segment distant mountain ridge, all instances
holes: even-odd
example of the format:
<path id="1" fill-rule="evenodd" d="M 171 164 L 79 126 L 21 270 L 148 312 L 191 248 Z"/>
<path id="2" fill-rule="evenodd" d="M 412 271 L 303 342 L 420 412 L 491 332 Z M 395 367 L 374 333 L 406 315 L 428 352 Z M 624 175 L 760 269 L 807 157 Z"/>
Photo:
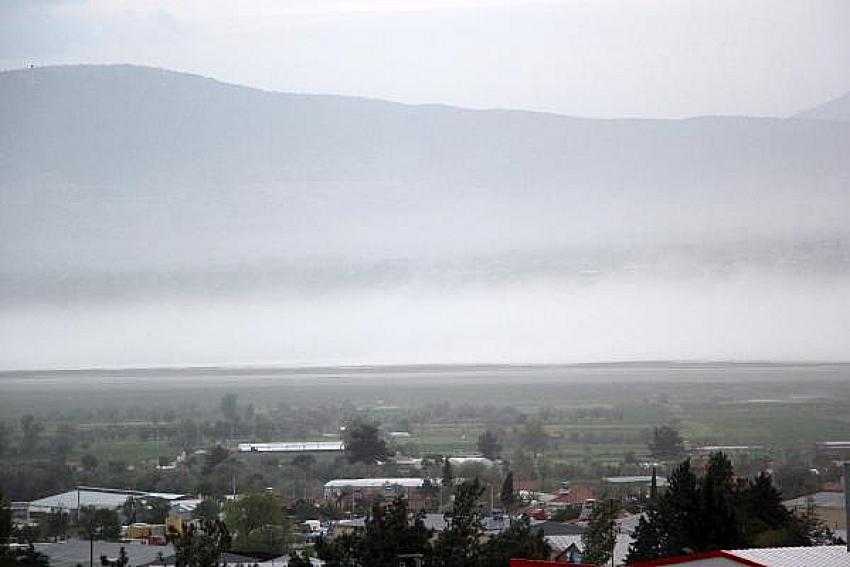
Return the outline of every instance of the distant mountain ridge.
<path id="1" fill-rule="evenodd" d="M 810 109 L 801 112 L 794 115 L 796 118 L 839 121 L 850 121 L 850 92 L 839 97 Z"/>
<path id="2" fill-rule="evenodd" d="M 356 274 L 359 262 L 417 262 L 450 256 L 546 254 L 548 250 L 580 250 L 668 244 L 776 239 L 787 242 L 845 238 L 850 174 L 850 124 L 839 121 L 735 117 L 705 117 L 682 120 L 598 120 L 510 110 L 470 110 L 436 105 L 414 106 L 360 98 L 268 92 L 160 69 L 120 65 L 52 67 L 0 72 L 0 254 L 4 259 L 0 274 L 104 273 L 220 269 L 231 271 L 250 264 L 255 280 L 270 266 L 322 259 Z"/>

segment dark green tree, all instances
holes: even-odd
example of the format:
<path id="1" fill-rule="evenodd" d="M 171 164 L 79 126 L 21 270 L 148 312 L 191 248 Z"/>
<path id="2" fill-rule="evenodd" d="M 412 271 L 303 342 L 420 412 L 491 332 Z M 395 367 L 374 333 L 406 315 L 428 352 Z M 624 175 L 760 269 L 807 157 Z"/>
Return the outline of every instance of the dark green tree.
<path id="1" fill-rule="evenodd" d="M 734 474 L 731 462 L 721 451 L 710 456 L 706 473 L 701 482 L 701 503 L 702 529 L 698 531 L 699 537 L 693 546 L 697 550 L 732 549 L 739 547 L 744 543 L 740 531 L 736 510 L 736 495 L 734 491 Z"/>
<path id="2" fill-rule="evenodd" d="M 168 501 L 161 498 L 150 497 L 143 500 L 143 508 L 144 512 L 142 517 L 144 522 L 154 524 L 164 524 L 170 510 L 170 505 Z"/>
<path id="3" fill-rule="evenodd" d="M 760 542 L 786 540 L 789 535 L 785 531 L 789 524 L 792 514 L 782 503 L 781 493 L 773 485 L 772 480 L 769 474 L 762 472 L 753 480 L 747 482 L 747 486 L 738 495 L 738 516 L 740 520 L 741 534 L 749 546 L 759 546 Z M 789 543 L 789 545 L 804 545 L 801 543 Z"/>
<path id="4" fill-rule="evenodd" d="M 284 513 L 283 504 L 276 495 L 268 493 L 253 493 L 242 496 L 236 500 L 226 503 L 224 510 L 224 521 L 233 534 L 233 549 L 237 551 L 249 552 L 284 553 L 288 547 L 291 523 Z"/>
<path id="5" fill-rule="evenodd" d="M 702 539 L 700 518 L 701 512 L 701 498 L 696 475 L 692 471 L 690 460 L 686 460 L 678 465 L 669 476 L 667 490 L 649 505 L 646 516 L 639 521 L 629 553 L 628 562 L 682 554 L 688 549 L 692 549 Z"/>
<path id="6" fill-rule="evenodd" d="M 508 529 L 491 538 L 482 546 L 479 559 L 479 567 L 509 567 L 511 558 L 517 558 L 543 560 L 548 559 L 551 551 L 550 546 L 546 543 L 542 530 L 532 528 L 528 517 L 523 518 L 512 521 Z"/>
<path id="7" fill-rule="evenodd" d="M 477 565 L 480 554 L 481 540 L 484 533 L 481 510 L 479 500 L 484 491 L 484 486 L 477 478 L 473 480 L 464 482 L 456 487 L 452 508 L 444 514 L 447 529 L 440 533 L 434 545 L 433 556 L 433 564 L 443 567 L 469 567 Z"/>
<path id="8" fill-rule="evenodd" d="M 618 509 L 614 499 L 604 502 L 599 502 L 593 509 L 587 529 L 582 535 L 582 542 L 584 550 L 583 561 L 597 565 L 603 565 L 611 559 L 616 541 L 616 517 Z"/>
<path id="9" fill-rule="evenodd" d="M 635 532 L 628 558 L 629 562 L 679 555 L 689 551 L 702 551 L 743 547 L 808 546 L 837 542 L 833 533 L 811 513 L 805 513 L 797 516 L 784 509 L 780 492 L 773 486 L 771 477 L 763 473 L 744 484 L 735 481 L 731 463 L 721 452 L 711 455 L 704 477 L 698 480 L 691 470 L 689 460 L 680 464 L 669 477 L 667 491 L 651 501 Z"/>
<path id="10" fill-rule="evenodd" d="M 0 491 L 0 547 L 8 543 L 12 534 L 13 526 L 11 509 L 2 491 Z"/>
<path id="11" fill-rule="evenodd" d="M 85 453 L 81 458 L 81 464 L 85 470 L 90 472 L 96 470 L 98 466 L 98 459 L 93 455 L 89 453 Z"/>
<path id="12" fill-rule="evenodd" d="M 197 505 L 192 512 L 192 519 L 205 520 L 218 520 L 221 512 L 221 508 L 216 500 L 208 498 L 206 498 Z"/>
<path id="13" fill-rule="evenodd" d="M 176 567 L 217 567 L 222 554 L 229 550 L 231 541 L 230 535 L 225 524 L 218 520 L 200 520 L 189 524 L 184 532 L 176 535 L 171 539 L 175 550 L 175 557 Z"/>
<path id="14" fill-rule="evenodd" d="M 785 530 L 785 538 L 778 544 L 772 541 L 758 542 L 763 546 L 781 546 L 786 545 L 795 546 L 815 546 L 841 544 L 846 543 L 836 536 L 829 526 L 815 513 L 813 509 L 808 509 L 798 516 L 793 516 Z"/>
<path id="15" fill-rule="evenodd" d="M 499 455 L 502 449 L 502 446 L 497 435 L 488 429 L 479 435 L 476 445 L 478 451 L 485 457 L 489 459 L 496 459 Z"/>
<path id="16" fill-rule="evenodd" d="M 397 567 L 399 554 L 419 554 L 426 556 L 430 550 L 429 541 L 432 533 L 426 529 L 421 515 L 414 516 L 410 521 L 407 501 L 404 497 L 398 496 L 386 506 L 378 504 L 373 506 L 371 514 L 366 523 L 360 552 L 361 564 L 378 567 Z"/>
<path id="17" fill-rule="evenodd" d="M 678 555 L 689 549 L 693 549 L 696 544 L 702 539 L 702 524 L 700 519 L 701 511 L 698 480 L 692 469 L 690 460 L 688 458 L 675 468 L 668 479 L 668 487 L 664 494 L 659 500 L 659 516 L 662 522 L 663 544 L 664 555 Z"/>
<path id="18" fill-rule="evenodd" d="M 388 452 L 386 442 L 381 438 L 377 424 L 370 422 L 359 420 L 346 427 L 344 444 L 346 456 L 351 463 L 358 462 L 371 465 L 386 460 Z"/>
<path id="19" fill-rule="evenodd" d="M 441 507 L 446 507 L 454 490 L 454 477 L 450 459 L 447 455 L 443 460 L 441 475 Z"/>
<path id="20" fill-rule="evenodd" d="M 346 533 L 335 537 L 329 541 L 321 538 L 316 542 L 315 547 L 318 558 L 323 560 L 328 567 L 365 567 L 361 562 L 361 544 L 362 540 L 361 536 L 357 534 Z"/>
<path id="21" fill-rule="evenodd" d="M 506 513 L 510 514 L 514 507 L 516 500 L 516 494 L 514 488 L 514 477 L 512 471 L 508 471 L 503 481 L 500 493 L 500 497 L 499 499 L 502 506 Z"/>
<path id="22" fill-rule="evenodd" d="M 35 550 L 34 546 L 31 542 L 26 548 L 0 548 L 0 567 L 49 567 L 50 564 L 48 556 Z"/>
<path id="23" fill-rule="evenodd" d="M 218 445 L 207 450 L 204 461 L 204 465 L 203 474 L 209 474 L 219 465 L 229 458 L 230 452 L 225 448 L 220 445 Z"/>
<path id="24" fill-rule="evenodd" d="M 659 514 L 656 502 L 650 502 L 640 518 L 633 534 L 633 540 L 629 548 L 628 557 L 628 562 L 645 561 L 665 556 L 664 531 L 662 527 L 662 520 Z"/>
<path id="25" fill-rule="evenodd" d="M 78 527 L 84 539 L 91 540 L 106 540 L 111 541 L 116 540 L 120 537 L 121 523 L 117 512 L 113 509 L 97 508 L 90 506 L 83 506 L 80 511 L 80 515 L 78 521 Z"/>
<path id="26" fill-rule="evenodd" d="M 652 439 L 649 444 L 649 449 L 652 457 L 661 460 L 678 459 L 685 453 L 683 440 L 677 429 L 668 425 L 663 425 L 654 429 Z"/>

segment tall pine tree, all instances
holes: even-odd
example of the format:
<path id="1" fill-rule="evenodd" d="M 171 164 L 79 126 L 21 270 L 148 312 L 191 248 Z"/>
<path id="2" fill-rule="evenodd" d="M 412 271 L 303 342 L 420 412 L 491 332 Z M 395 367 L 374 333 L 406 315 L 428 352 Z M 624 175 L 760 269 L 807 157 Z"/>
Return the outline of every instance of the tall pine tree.
<path id="1" fill-rule="evenodd" d="M 593 509 L 587 530 L 582 535 L 582 543 L 584 548 L 583 561 L 597 565 L 602 565 L 611 560 L 616 541 L 616 521 L 617 507 L 613 499 L 606 502 L 599 502 Z"/>
<path id="2" fill-rule="evenodd" d="M 500 494 L 500 501 L 505 512 L 509 514 L 512 512 L 515 503 L 516 497 L 514 490 L 514 479 L 512 471 L 508 471 L 503 481 Z"/>
<path id="3" fill-rule="evenodd" d="M 471 567 L 476 566 L 479 560 L 481 541 L 484 531 L 479 503 L 479 499 L 484 491 L 484 487 L 477 478 L 472 481 L 468 481 L 461 484 L 456 488 L 454 501 L 451 510 L 445 513 L 446 528 L 439 536 L 434 544 L 433 559 L 433 564 L 443 567 Z"/>

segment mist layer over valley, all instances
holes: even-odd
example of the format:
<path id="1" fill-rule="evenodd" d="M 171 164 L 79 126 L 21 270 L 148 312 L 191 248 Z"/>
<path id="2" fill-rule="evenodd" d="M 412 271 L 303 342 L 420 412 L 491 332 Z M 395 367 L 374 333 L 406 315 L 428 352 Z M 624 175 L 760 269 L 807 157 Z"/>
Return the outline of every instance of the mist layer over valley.
<path id="1" fill-rule="evenodd" d="M 850 210 L 850 118 L 841 99 L 791 118 L 703 117 L 684 120 L 593 120 L 507 110 L 475 111 L 439 106 L 411 106 L 364 99 L 272 93 L 156 69 L 125 66 L 82 66 L 32 69 L 0 73 L 0 330 L 0 366 L 8 368 L 206 364 L 346 364 L 464 362 L 569 362 L 647 359 L 729 359 L 844 360 L 850 352 L 848 214 Z"/>

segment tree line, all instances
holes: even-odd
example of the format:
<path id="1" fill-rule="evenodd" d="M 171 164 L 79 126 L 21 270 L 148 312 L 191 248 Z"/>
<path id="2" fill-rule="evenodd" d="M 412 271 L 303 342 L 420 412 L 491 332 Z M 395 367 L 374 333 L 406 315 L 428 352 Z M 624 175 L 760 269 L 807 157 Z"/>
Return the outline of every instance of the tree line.
<path id="1" fill-rule="evenodd" d="M 669 477 L 666 491 L 651 499 L 633 535 L 634 541 L 629 550 L 628 561 L 655 559 L 694 552 L 755 547 L 804 546 L 832 544 L 840 541 L 810 510 L 798 515 L 783 506 L 781 493 L 774 485 L 770 475 L 764 471 L 752 479 L 736 478 L 731 461 L 721 451 L 711 455 L 703 475 L 698 475 L 689 458 L 675 467 Z"/>
<path id="2" fill-rule="evenodd" d="M 477 478 L 457 485 L 451 507 L 444 513 L 445 529 L 435 536 L 425 525 L 421 513 L 411 517 L 406 499 L 400 495 L 386 505 L 375 504 L 362 532 L 342 534 L 329 541 L 320 539 L 316 545 L 316 555 L 331 567 L 396 567 L 407 558 L 418 557 L 425 566 L 466 567 L 507 567 L 511 558 L 547 559 L 551 550 L 539 530 L 535 530 L 525 518 L 512 520 L 508 528 L 491 537 L 487 537 L 484 524 L 484 512 L 479 502 L 485 487 Z"/>

